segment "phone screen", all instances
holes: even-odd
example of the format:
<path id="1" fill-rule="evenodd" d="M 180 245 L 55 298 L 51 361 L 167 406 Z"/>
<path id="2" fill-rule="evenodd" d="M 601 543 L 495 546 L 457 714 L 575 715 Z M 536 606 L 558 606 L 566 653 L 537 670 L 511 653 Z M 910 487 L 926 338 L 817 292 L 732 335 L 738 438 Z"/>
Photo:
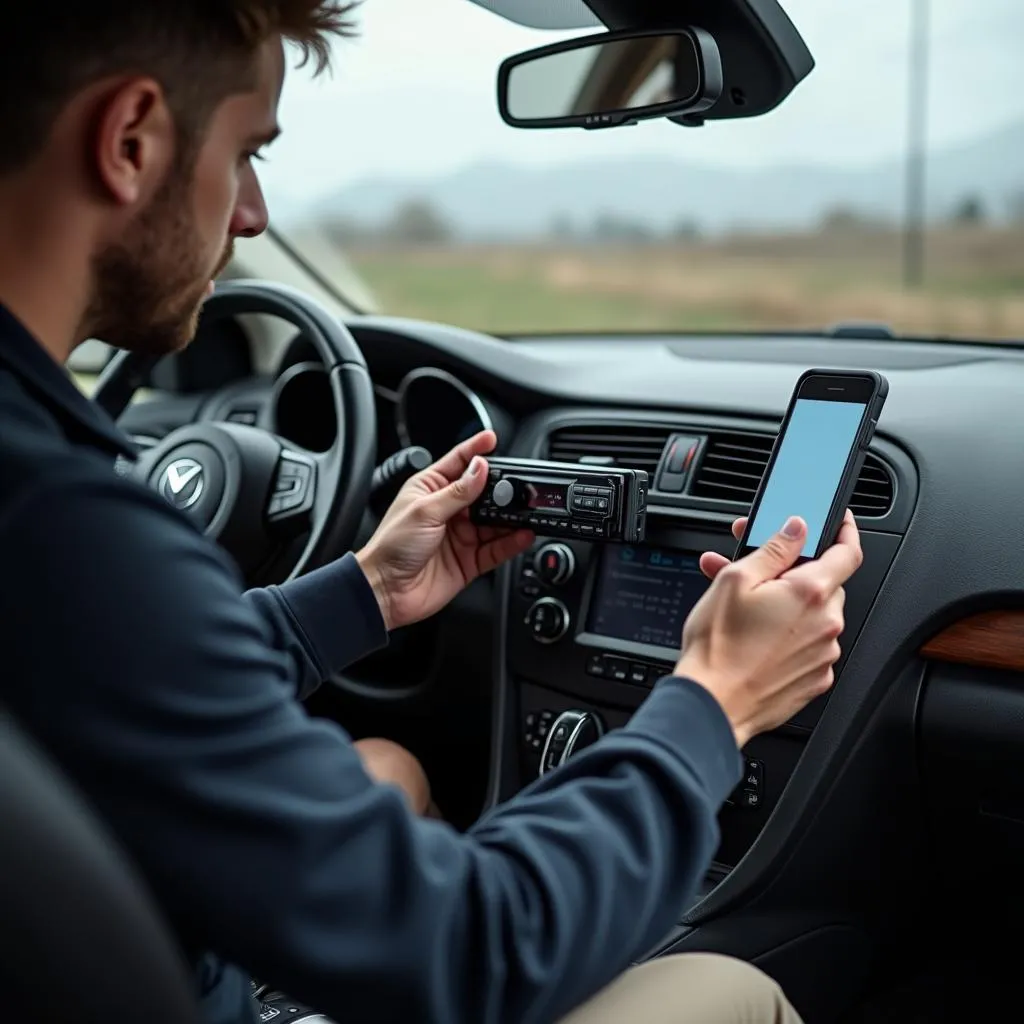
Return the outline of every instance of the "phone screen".
<path id="1" fill-rule="evenodd" d="M 790 516 L 800 516 L 808 524 L 808 533 L 802 556 L 815 557 L 852 452 L 858 441 L 870 398 L 861 387 L 836 387 L 836 398 L 829 397 L 825 378 L 812 378 L 795 401 L 760 501 L 748 530 L 745 547 L 759 547 L 778 531 Z M 869 383 L 862 378 L 857 383 Z"/>

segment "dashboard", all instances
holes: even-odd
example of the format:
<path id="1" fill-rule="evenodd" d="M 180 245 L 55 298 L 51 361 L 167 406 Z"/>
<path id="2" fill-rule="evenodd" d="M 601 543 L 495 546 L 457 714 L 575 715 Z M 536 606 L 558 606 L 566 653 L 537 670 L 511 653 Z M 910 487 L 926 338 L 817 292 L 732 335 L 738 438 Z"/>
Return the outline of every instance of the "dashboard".
<path id="1" fill-rule="evenodd" d="M 729 524 L 749 507 L 797 377 L 810 366 L 878 369 L 890 380 L 890 394 L 853 499 L 866 557 L 849 586 L 836 686 L 780 729 L 750 742 L 742 782 L 721 812 L 719 854 L 698 902 L 679 911 L 679 927 L 663 948 L 713 948 L 726 921 L 734 929 L 717 945 L 736 955 L 781 956 L 775 975 L 806 985 L 786 964 L 859 957 L 873 941 L 901 942 L 921 927 L 923 892 L 954 894 L 965 870 L 978 869 L 980 889 L 1009 915 L 1024 907 L 984 865 L 1011 864 L 1024 848 L 1024 696 L 1024 564 L 1019 523 L 1024 491 L 1019 439 L 1024 433 L 1024 352 L 1020 348 L 830 336 L 758 337 L 607 336 L 500 339 L 445 325 L 367 316 L 347 324 L 367 357 L 378 399 L 378 461 L 403 447 L 420 444 L 436 456 L 483 427 L 497 430 L 501 454 L 645 469 L 651 476 L 647 541 L 630 547 L 539 537 L 533 549 L 503 569 L 440 627 L 449 652 L 426 657 L 417 642 L 357 678 L 364 698 L 387 689 L 385 675 L 398 672 L 406 686 L 387 695 L 416 692 L 416 665 L 431 663 L 434 683 L 468 671 L 484 685 L 486 718 L 471 725 L 487 736 L 485 806 L 506 799 L 537 777 L 553 726 L 566 711 L 591 716 L 602 732 L 623 725 L 674 661 L 682 622 L 705 587 L 696 560 L 706 549 L 732 553 Z M 302 338 L 295 338 L 270 377 L 251 376 L 210 392 L 162 396 L 129 409 L 123 424 L 145 442 L 182 416 L 256 423 L 317 451 L 329 446 L 335 428 L 323 373 Z M 676 463 L 678 451 L 694 453 L 684 473 Z M 767 923 L 764 907 L 784 908 Z"/>

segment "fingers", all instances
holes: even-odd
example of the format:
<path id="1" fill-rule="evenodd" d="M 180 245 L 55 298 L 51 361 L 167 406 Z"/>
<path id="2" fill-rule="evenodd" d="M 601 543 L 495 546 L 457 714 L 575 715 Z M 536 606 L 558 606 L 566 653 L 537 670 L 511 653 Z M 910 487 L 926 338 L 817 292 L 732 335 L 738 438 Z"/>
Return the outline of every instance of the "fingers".
<path id="1" fill-rule="evenodd" d="M 525 530 L 502 535 L 486 543 L 482 544 L 478 551 L 477 558 L 479 574 L 487 574 L 529 548 L 534 539 L 532 531 Z"/>
<path id="2" fill-rule="evenodd" d="M 817 559 L 806 563 L 785 573 L 785 578 L 789 581 L 808 588 L 825 598 L 847 581 L 862 563 L 863 557 L 859 532 L 852 513 L 847 511 L 835 543 Z"/>
<path id="3" fill-rule="evenodd" d="M 480 497 L 486 485 L 487 478 L 486 463 L 484 459 L 478 456 L 471 456 L 467 468 L 456 480 L 430 496 L 423 501 L 422 507 L 428 514 L 432 521 L 439 525 L 446 524 Z M 460 446 L 445 459 L 450 458 L 464 446 Z"/>
<path id="4" fill-rule="evenodd" d="M 705 552 L 700 558 L 700 569 L 708 579 L 713 581 L 720 572 L 732 562 L 728 557 L 714 552 Z M 741 540 L 747 525 L 748 517 L 741 517 L 733 521 L 731 528 L 732 535 L 737 541 Z"/>
<path id="5" fill-rule="evenodd" d="M 497 443 L 496 434 L 490 430 L 484 430 L 458 445 L 437 461 L 431 468 L 442 475 L 448 481 L 456 481 L 461 477 L 474 457 L 485 455 L 493 451 Z"/>
<path id="6" fill-rule="evenodd" d="M 731 564 L 730 559 L 725 556 L 715 552 L 705 552 L 700 559 L 700 567 L 703 574 L 710 580 L 714 580 L 719 573 L 726 567 Z"/>
<path id="7" fill-rule="evenodd" d="M 781 529 L 760 547 L 735 564 L 742 567 L 743 575 L 755 584 L 774 579 L 792 567 L 800 556 L 807 538 L 807 524 L 799 517 L 790 517 Z"/>

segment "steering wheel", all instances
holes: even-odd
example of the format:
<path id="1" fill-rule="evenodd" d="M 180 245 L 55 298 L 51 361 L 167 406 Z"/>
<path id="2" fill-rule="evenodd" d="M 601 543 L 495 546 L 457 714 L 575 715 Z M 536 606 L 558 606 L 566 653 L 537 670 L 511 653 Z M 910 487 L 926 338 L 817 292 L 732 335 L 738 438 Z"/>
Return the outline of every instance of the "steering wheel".
<path id="1" fill-rule="evenodd" d="M 376 453 L 376 425 L 374 392 L 364 357 L 349 331 L 318 303 L 296 290 L 274 282 L 235 281 L 220 284 L 201 309 L 204 322 L 247 314 L 268 314 L 296 326 L 315 347 L 328 376 L 338 430 L 333 445 L 324 453 L 309 452 L 264 429 L 236 423 L 194 423 L 175 430 L 155 446 L 142 453 L 126 474 L 158 491 L 171 505 L 186 513 L 236 559 L 246 579 L 273 582 L 290 579 L 340 556 L 354 544 L 368 502 Z M 116 419 L 157 360 L 122 351 L 115 356 L 100 379 L 93 399 Z"/>

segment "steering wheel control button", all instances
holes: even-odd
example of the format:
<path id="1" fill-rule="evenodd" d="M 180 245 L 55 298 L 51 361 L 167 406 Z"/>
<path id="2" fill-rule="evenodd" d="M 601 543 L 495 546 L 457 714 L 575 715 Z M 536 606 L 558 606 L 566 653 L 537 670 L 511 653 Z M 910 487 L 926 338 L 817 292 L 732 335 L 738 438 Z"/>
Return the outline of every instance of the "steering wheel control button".
<path id="1" fill-rule="evenodd" d="M 557 586 L 565 583 L 571 578 L 575 570 L 576 562 L 575 556 L 571 548 L 561 543 L 550 543 L 541 547 L 535 554 L 533 568 L 540 580 L 549 585 Z"/>
<path id="2" fill-rule="evenodd" d="M 598 741 L 605 732 L 603 723 L 597 715 L 588 711 L 572 710 L 561 713 L 552 725 L 543 749 L 539 771 L 541 775 L 563 764 L 574 754 Z"/>
<path id="3" fill-rule="evenodd" d="M 286 451 L 282 453 L 267 510 L 268 519 L 278 520 L 299 515 L 310 510 L 313 503 L 315 468 L 311 459 L 296 453 Z"/>
<path id="4" fill-rule="evenodd" d="M 550 644 L 557 642 L 567 633 L 571 622 L 570 612 L 562 602 L 554 598 L 546 597 L 538 600 L 529 608 L 524 620 L 529 629 L 534 640 L 539 643 Z"/>

